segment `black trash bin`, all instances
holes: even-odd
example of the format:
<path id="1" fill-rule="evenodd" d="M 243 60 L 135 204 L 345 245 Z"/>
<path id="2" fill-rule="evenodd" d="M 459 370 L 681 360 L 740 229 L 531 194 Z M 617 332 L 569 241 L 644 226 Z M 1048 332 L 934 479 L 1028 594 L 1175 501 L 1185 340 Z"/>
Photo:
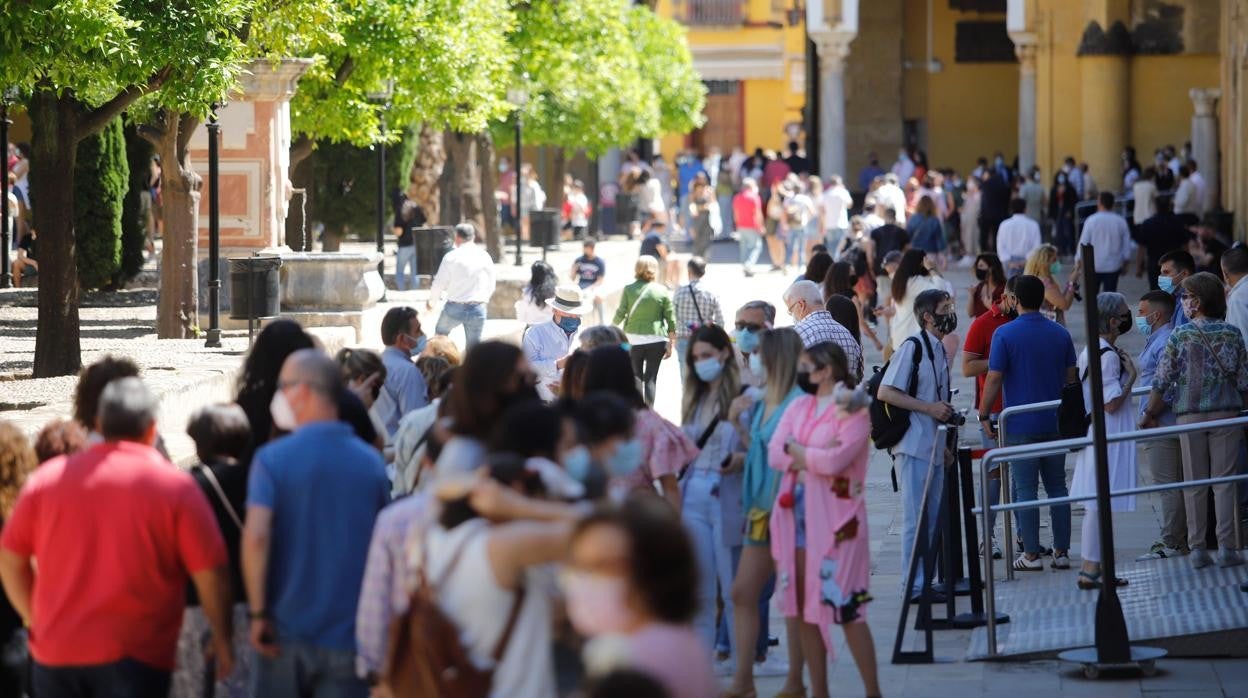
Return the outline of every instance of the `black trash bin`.
<path id="1" fill-rule="evenodd" d="M 530 226 L 530 243 L 531 247 L 550 249 L 559 247 L 559 211 L 552 209 L 541 209 L 529 212 Z"/>
<path id="2" fill-rule="evenodd" d="M 244 320 L 277 317 L 280 313 L 280 276 L 281 258 L 276 256 L 254 256 L 228 259 L 228 269 L 230 288 L 230 319 Z"/>
<path id="3" fill-rule="evenodd" d="M 435 276 L 437 271 L 444 256 L 453 248 L 454 232 L 453 226 L 432 226 L 413 229 L 413 235 L 416 252 L 416 276 Z"/>

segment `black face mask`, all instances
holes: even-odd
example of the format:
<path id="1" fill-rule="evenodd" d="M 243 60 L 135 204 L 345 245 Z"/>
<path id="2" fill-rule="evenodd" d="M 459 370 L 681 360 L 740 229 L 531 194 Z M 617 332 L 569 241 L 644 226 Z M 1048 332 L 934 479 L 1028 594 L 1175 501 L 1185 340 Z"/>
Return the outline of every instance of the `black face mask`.
<path id="1" fill-rule="evenodd" d="M 1004 311 L 1004 314 L 1011 319 L 1017 318 L 1019 314 L 1016 307 L 1012 307 Z"/>
<path id="2" fill-rule="evenodd" d="M 816 393 L 818 388 L 818 385 L 812 382 L 810 377 L 811 373 L 810 371 L 798 371 L 796 377 L 796 383 L 799 388 L 805 392 L 812 395 Z"/>
<path id="3" fill-rule="evenodd" d="M 937 331 L 945 335 L 952 333 L 957 327 L 957 315 L 953 312 L 945 314 L 938 314 L 934 315 L 934 326 Z"/>
<path id="4" fill-rule="evenodd" d="M 1133 321 L 1130 316 L 1120 318 L 1117 329 L 1119 335 L 1126 334 L 1133 326 Z"/>
<path id="5" fill-rule="evenodd" d="M 982 281 L 986 280 L 988 276 L 988 269 L 975 268 L 975 276 L 977 280 Z"/>

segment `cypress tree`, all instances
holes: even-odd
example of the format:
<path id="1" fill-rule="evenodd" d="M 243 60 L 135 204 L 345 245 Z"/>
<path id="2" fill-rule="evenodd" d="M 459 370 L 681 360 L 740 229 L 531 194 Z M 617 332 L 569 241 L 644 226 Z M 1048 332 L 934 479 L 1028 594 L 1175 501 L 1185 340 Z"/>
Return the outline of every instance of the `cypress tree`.
<path id="1" fill-rule="evenodd" d="M 135 126 L 127 125 L 124 130 L 126 159 L 129 173 L 127 190 L 124 197 L 121 224 L 121 256 L 120 269 L 114 284 L 120 286 L 138 275 L 146 261 L 146 213 L 143 209 L 141 194 L 147 187 L 150 161 L 154 153 L 154 146 L 139 135 Z"/>
<path id="2" fill-rule="evenodd" d="M 108 286 L 121 268 L 122 235 L 121 231 L 122 205 L 128 185 L 129 174 L 122 121 L 118 116 L 99 133 L 83 139 L 78 146 L 74 178 L 74 232 L 78 255 L 78 278 L 82 289 L 98 289 Z"/>

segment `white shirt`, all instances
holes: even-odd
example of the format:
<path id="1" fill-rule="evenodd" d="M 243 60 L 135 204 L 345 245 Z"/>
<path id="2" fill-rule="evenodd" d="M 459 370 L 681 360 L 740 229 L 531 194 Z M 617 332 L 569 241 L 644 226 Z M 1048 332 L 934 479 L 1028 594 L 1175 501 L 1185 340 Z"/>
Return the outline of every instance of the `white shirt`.
<path id="1" fill-rule="evenodd" d="M 1248 275 L 1238 281 L 1232 288 L 1227 298 L 1227 306 L 1226 321 L 1238 328 L 1248 343 Z"/>
<path id="2" fill-rule="evenodd" d="M 900 348 L 906 338 L 920 331 L 920 324 L 914 313 L 913 307 L 915 299 L 924 291 L 932 289 L 944 289 L 943 281 L 933 275 L 911 277 L 907 284 L 905 297 L 900 299 L 894 299 L 894 306 L 895 312 L 889 323 L 889 332 L 894 351 Z"/>
<path id="3" fill-rule="evenodd" d="M 1041 234 L 1039 224 L 1024 213 L 1016 213 L 1000 224 L 997 236 L 997 255 L 1003 264 L 1007 264 L 1012 260 L 1025 260 L 1029 254 L 1042 244 Z"/>
<path id="4" fill-rule="evenodd" d="M 570 211 L 570 225 L 577 227 L 583 227 L 588 225 L 588 214 L 589 204 L 587 196 L 583 193 L 569 193 L 568 200 Z"/>
<path id="5" fill-rule="evenodd" d="M 1120 271 L 1125 261 L 1129 259 L 1132 245 L 1128 225 L 1124 218 L 1112 212 L 1099 211 L 1086 219 L 1078 245 L 1093 244 L 1095 249 L 1094 270 L 1098 273 L 1111 273 Z"/>
<path id="6" fill-rule="evenodd" d="M 522 290 L 521 298 L 515 302 L 516 319 L 522 321 L 528 326 L 549 322 L 552 318 L 552 309 L 544 303 L 538 306 L 534 301 L 529 287 Z"/>
<path id="7" fill-rule="evenodd" d="M 852 197 L 844 186 L 835 186 L 824 191 L 820 197 L 819 202 L 823 213 L 825 226 L 829 229 L 840 230 L 847 230 L 849 226 L 848 211 L 852 204 Z"/>
<path id="8" fill-rule="evenodd" d="M 1190 174 L 1189 179 L 1195 187 L 1195 209 L 1193 212 L 1201 217 L 1207 209 L 1206 188 L 1206 183 L 1202 174 L 1198 171 Z"/>
<path id="9" fill-rule="evenodd" d="M 877 202 L 883 203 L 887 207 L 892 207 L 896 214 L 896 224 L 904 228 L 906 217 L 906 203 L 905 194 L 899 186 L 890 184 L 884 184 L 877 189 L 875 193 Z"/>
<path id="10" fill-rule="evenodd" d="M 466 242 L 446 254 L 441 262 L 430 289 L 430 300 L 441 301 L 444 291 L 448 302 L 478 304 L 487 303 L 493 294 L 496 285 L 494 264 L 487 251 L 479 245 Z"/>
<path id="11" fill-rule="evenodd" d="M 1177 214 L 1196 214 L 1198 209 L 1197 194 L 1195 185 L 1190 178 L 1181 179 L 1178 185 L 1174 197 L 1174 212 Z"/>
<path id="12" fill-rule="evenodd" d="M 1156 214 L 1156 202 L 1157 188 L 1153 181 L 1145 179 L 1137 179 L 1132 188 L 1134 198 L 1133 219 L 1136 225 L 1141 224 L 1149 218 Z"/>
<path id="13" fill-rule="evenodd" d="M 579 345 L 579 332 L 568 335 L 554 320 L 528 327 L 522 338 L 522 347 L 526 358 L 538 377 L 538 392 L 544 400 L 553 400 L 555 396 L 553 385 L 560 380 L 562 372 L 555 363 L 569 354 L 574 346 Z"/>

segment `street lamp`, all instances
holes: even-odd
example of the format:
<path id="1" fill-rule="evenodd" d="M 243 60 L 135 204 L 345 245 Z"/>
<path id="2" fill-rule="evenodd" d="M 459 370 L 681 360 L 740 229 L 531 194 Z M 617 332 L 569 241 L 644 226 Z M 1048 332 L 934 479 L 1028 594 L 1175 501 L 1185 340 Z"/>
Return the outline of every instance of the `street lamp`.
<path id="1" fill-rule="evenodd" d="M 221 331 L 219 325 L 220 294 L 221 286 L 219 257 L 220 251 L 219 184 L 219 154 L 220 126 L 217 113 L 224 105 L 220 103 L 213 103 L 207 124 L 208 144 L 209 214 L 209 278 L 208 289 L 209 311 L 209 326 L 207 330 L 205 346 L 209 348 L 221 348 Z"/>
<path id="2" fill-rule="evenodd" d="M 386 196 L 385 185 L 385 143 L 386 129 L 385 112 L 389 108 L 393 94 L 395 81 L 391 77 L 383 85 L 381 90 L 367 93 L 368 100 L 379 108 L 380 138 L 377 144 L 378 157 L 377 161 L 376 246 L 377 251 L 382 257 L 378 264 L 378 274 L 382 277 L 384 289 L 384 261 L 386 228 L 385 219 L 385 200 Z"/>
<path id="3" fill-rule="evenodd" d="M 8 106 L 17 100 L 17 89 L 11 87 L 4 90 L 0 97 L 0 161 L 0 222 L 0 288 L 8 288 L 12 287 L 10 251 L 13 232 L 10 228 L 11 224 L 9 205 L 8 158 L 8 128 L 12 123 L 8 115 Z"/>
<path id="4" fill-rule="evenodd" d="M 521 198 L 522 179 L 521 175 L 522 147 L 522 112 L 528 101 L 528 92 L 522 88 L 508 89 L 507 99 L 515 108 L 515 158 L 513 166 L 513 171 L 515 175 L 515 196 L 514 200 L 515 210 L 515 266 L 522 266 L 521 237 L 521 221 L 522 217 Z"/>

